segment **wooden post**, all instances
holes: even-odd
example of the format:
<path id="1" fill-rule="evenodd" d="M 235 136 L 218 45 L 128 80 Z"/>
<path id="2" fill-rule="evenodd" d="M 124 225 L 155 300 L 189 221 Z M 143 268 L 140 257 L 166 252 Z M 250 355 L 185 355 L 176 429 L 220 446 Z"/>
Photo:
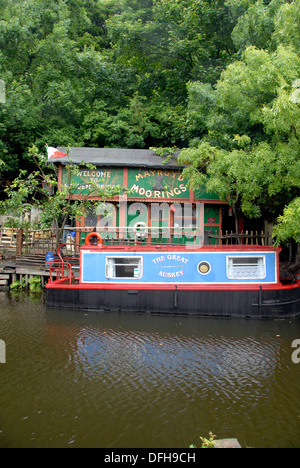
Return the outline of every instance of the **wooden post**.
<path id="1" fill-rule="evenodd" d="M 18 231 L 17 235 L 16 250 L 16 255 L 22 255 L 22 251 L 23 237 L 23 228 L 20 228 Z"/>

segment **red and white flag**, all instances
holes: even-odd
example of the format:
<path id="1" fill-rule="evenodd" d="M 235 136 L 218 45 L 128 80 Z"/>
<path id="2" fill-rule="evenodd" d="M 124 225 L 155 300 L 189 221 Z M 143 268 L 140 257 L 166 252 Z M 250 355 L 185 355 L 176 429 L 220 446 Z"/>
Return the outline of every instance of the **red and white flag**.
<path id="1" fill-rule="evenodd" d="M 48 159 L 52 158 L 53 159 L 57 159 L 62 158 L 67 156 L 68 155 L 64 153 L 53 147 L 47 147 Z"/>

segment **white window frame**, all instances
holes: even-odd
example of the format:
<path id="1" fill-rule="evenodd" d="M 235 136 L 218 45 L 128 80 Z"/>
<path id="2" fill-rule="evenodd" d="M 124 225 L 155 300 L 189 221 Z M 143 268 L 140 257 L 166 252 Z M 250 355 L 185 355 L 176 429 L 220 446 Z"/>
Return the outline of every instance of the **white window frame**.
<path id="1" fill-rule="evenodd" d="M 143 276 L 143 257 L 138 256 L 107 256 L 105 260 L 105 275 L 107 279 L 112 280 L 134 280 L 141 279 Z M 117 277 L 115 273 L 115 267 L 116 265 L 119 266 L 136 266 L 136 268 L 139 268 L 139 275 L 135 277 Z M 136 260 L 140 261 L 138 265 L 132 264 L 122 264 L 118 265 L 118 260 L 122 260 L 124 259 L 129 259 Z M 113 266 L 114 270 L 111 275 L 108 274 L 111 267 Z M 115 262 L 114 265 L 110 266 L 109 263 L 110 260 L 112 260 Z"/>
<path id="2" fill-rule="evenodd" d="M 266 278 L 266 255 L 243 255 L 239 256 L 235 255 L 228 255 L 226 259 L 227 266 L 226 271 L 228 279 L 233 280 L 262 280 Z M 245 259 L 245 264 L 236 265 L 235 267 L 236 269 L 241 268 L 249 268 L 254 265 L 246 262 L 247 259 L 254 259 L 263 260 L 262 265 L 257 265 L 262 270 L 259 270 L 258 273 L 261 271 L 261 273 L 255 277 L 253 276 L 235 276 L 231 274 L 231 269 L 235 270 L 231 262 L 231 261 L 235 259 Z"/>

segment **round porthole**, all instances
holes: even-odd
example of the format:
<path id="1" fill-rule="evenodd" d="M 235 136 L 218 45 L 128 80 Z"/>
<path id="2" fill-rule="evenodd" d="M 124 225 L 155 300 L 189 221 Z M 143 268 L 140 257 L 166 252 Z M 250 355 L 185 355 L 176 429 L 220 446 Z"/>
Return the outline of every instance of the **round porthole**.
<path id="1" fill-rule="evenodd" d="M 200 274 L 204 275 L 208 274 L 211 270 L 211 266 L 208 262 L 204 261 L 201 261 L 198 266 L 198 270 Z"/>

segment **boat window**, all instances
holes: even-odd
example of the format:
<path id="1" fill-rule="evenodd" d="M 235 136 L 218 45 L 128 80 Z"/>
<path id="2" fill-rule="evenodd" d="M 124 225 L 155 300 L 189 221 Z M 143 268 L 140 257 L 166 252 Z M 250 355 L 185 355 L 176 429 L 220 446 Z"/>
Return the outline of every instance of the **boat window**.
<path id="1" fill-rule="evenodd" d="M 229 279 L 238 279 L 236 280 L 245 279 L 261 279 L 265 278 L 266 274 L 266 270 L 265 257 L 263 256 L 256 257 L 256 256 L 250 257 L 227 257 L 227 275 Z"/>
<path id="2" fill-rule="evenodd" d="M 138 279 L 142 278 L 142 257 L 106 257 L 106 277 L 109 279 L 125 278 L 130 279 Z"/>

